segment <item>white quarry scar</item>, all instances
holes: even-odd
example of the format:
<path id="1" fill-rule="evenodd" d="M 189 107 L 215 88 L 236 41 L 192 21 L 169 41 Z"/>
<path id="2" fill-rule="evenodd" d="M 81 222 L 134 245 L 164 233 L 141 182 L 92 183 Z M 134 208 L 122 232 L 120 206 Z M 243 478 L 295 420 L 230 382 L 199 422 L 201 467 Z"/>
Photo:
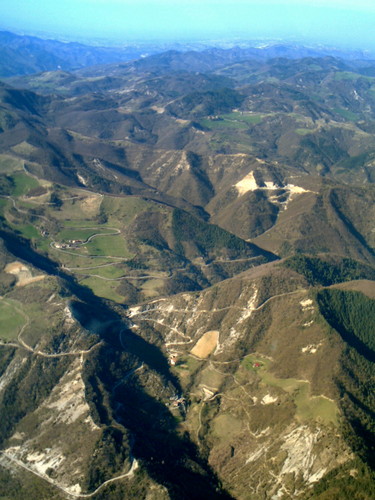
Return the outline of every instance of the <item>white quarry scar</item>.
<path id="1" fill-rule="evenodd" d="M 253 191 L 259 188 L 258 187 L 256 180 L 255 180 L 253 172 L 251 172 L 247 175 L 240 181 L 236 184 L 235 185 L 240 195 L 242 195 L 249 191 Z"/>
<path id="2" fill-rule="evenodd" d="M 288 184 L 285 186 L 279 186 L 270 181 L 266 181 L 264 186 L 262 187 L 258 185 L 252 170 L 249 174 L 247 174 L 244 178 L 234 185 L 237 190 L 239 195 L 243 195 L 249 191 L 262 190 L 274 190 L 283 189 L 288 191 L 292 194 L 299 194 L 308 192 L 310 191 L 298 186 L 292 184 Z"/>

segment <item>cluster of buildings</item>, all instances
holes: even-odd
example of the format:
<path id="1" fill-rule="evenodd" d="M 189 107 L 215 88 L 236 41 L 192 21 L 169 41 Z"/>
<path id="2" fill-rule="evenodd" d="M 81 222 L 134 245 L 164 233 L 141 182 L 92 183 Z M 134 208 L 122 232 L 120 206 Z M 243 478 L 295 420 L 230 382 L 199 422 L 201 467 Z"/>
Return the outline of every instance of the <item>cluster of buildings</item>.
<path id="1" fill-rule="evenodd" d="M 170 402 L 171 400 L 170 406 L 173 408 L 179 408 L 183 410 L 184 412 L 186 409 L 186 400 L 184 397 L 177 395 L 173 395 L 175 396 L 170 397 Z"/>
<path id="2" fill-rule="evenodd" d="M 68 249 L 77 248 L 84 243 L 82 240 L 68 240 L 68 242 L 66 243 L 62 243 L 54 242 L 53 246 L 56 248 L 61 249 Z"/>
<path id="3" fill-rule="evenodd" d="M 168 358 L 169 364 L 173 366 L 176 365 L 176 364 L 178 360 L 178 353 L 174 352 L 168 352 Z"/>

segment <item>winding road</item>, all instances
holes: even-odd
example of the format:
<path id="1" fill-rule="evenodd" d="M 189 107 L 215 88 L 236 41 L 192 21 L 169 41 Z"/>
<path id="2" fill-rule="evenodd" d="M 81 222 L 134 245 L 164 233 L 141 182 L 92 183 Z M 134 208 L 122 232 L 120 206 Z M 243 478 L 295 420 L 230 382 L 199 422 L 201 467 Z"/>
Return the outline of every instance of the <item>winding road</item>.
<path id="1" fill-rule="evenodd" d="M 290 295 L 305 293 L 305 289 L 295 290 L 295 291 L 278 294 L 270 297 L 256 307 L 251 309 L 247 307 L 234 306 L 234 305 L 224 307 L 210 310 L 206 309 L 201 309 L 198 311 L 194 311 L 194 314 L 213 314 L 227 310 L 234 309 L 245 312 L 246 311 L 256 312 L 264 308 L 268 303 L 277 298 Z M 174 345 L 187 345 L 195 341 L 190 336 L 185 334 L 174 327 L 169 326 L 169 325 L 155 319 L 151 318 L 140 317 L 139 320 L 155 323 L 172 331 L 177 335 L 188 340 L 185 342 L 166 342 L 165 346 Z M 155 311 L 164 312 L 158 308 L 146 309 L 142 311 L 137 311 L 135 307 L 134 310 L 130 309 L 131 314 L 130 317 L 132 318 L 146 314 Z M 192 311 L 188 309 L 174 309 L 170 311 L 165 311 L 172 314 L 177 313 L 188 314 L 192 315 Z M 162 301 L 165 299 L 160 299 L 157 301 Z"/>
<path id="2" fill-rule="evenodd" d="M 89 353 L 103 344 L 103 342 L 99 342 L 95 344 L 87 350 L 71 351 L 64 352 L 58 353 L 48 353 L 38 350 L 36 350 L 28 344 L 23 340 L 22 335 L 27 327 L 30 325 L 30 317 L 23 311 L 17 307 L 13 305 L 14 309 L 22 316 L 24 317 L 25 321 L 24 325 L 21 328 L 17 336 L 18 344 L 11 342 L 0 342 L 0 346 L 9 346 L 18 348 L 22 348 L 31 353 L 42 357 L 49 358 L 56 358 L 70 356 L 80 356 Z M 5 297 L 1 297 L 0 300 L 4 300 Z"/>
<path id="3" fill-rule="evenodd" d="M 112 483 L 123 479 L 130 478 L 134 475 L 135 470 L 139 467 L 138 461 L 134 458 L 130 469 L 127 473 L 125 473 L 110 479 L 104 482 L 91 493 L 77 493 L 69 491 L 69 489 L 64 487 L 60 485 L 52 479 L 47 476 L 40 473 L 30 468 L 26 464 L 3 451 L 0 450 L 0 454 L 7 459 L 20 467 L 37 476 L 43 480 L 49 483 L 63 492 L 67 495 L 74 498 L 91 498 L 108 485 Z"/>

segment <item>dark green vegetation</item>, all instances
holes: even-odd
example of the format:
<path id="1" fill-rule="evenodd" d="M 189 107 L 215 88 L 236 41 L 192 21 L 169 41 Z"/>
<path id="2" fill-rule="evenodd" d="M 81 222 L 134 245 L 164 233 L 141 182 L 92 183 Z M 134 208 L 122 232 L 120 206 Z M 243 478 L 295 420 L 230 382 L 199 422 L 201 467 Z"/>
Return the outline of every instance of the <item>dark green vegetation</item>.
<path id="1" fill-rule="evenodd" d="M 341 498 L 346 500 L 355 499 L 370 499 L 374 497 L 375 493 L 375 478 L 374 473 L 365 463 L 358 459 L 343 466 L 333 470 L 313 488 L 313 490 L 304 498 L 309 499 L 328 500 L 334 498 Z"/>
<path id="2" fill-rule="evenodd" d="M 318 302 L 327 320 L 341 335 L 348 344 L 359 352 L 363 356 L 368 358 L 368 361 L 375 362 L 375 339 L 374 335 L 375 321 L 374 301 L 357 292 L 350 292 L 338 290 L 326 290 L 321 291 L 318 295 Z"/>
<path id="3" fill-rule="evenodd" d="M 22 499 L 26 491 L 40 499 L 92 493 L 93 500 L 235 498 L 239 500 L 373 498 L 374 460 L 375 263 L 374 252 L 375 69 L 372 61 L 321 57 L 310 49 L 276 47 L 180 53 L 173 51 L 126 63 L 87 67 L 89 62 L 106 62 L 117 54 L 97 49 L 85 53 L 75 45 L 64 60 L 61 44 L 27 40 L 35 52 L 34 67 L 23 63 L 13 38 L 3 34 L 15 61 L 1 60 L 9 75 L 47 68 L 47 53 L 63 70 L 15 77 L 0 84 L 0 423 L 0 488 L 6 499 Z"/>
<path id="4" fill-rule="evenodd" d="M 176 249 L 179 253 L 184 254 L 183 245 L 194 242 L 200 254 L 204 257 L 214 253 L 218 257 L 229 259 L 234 259 L 239 256 L 244 257 L 254 257 L 254 253 L 258 250 L 255 246 L 216 226 L 206 224 L 197 218 L 192 216 L 186 212 L 177 209 L 173 212 L 172 219 L 172 230 L 176 240 Z M 273 255 L 267 255 L 267 252 L 263 252 L 265 256 L 259 256 L 259 263 L 266 261 L 268 256 L 271 260 Z"/>
<path id="5" fill-rule="evenodd" d="M 373 368 L 375 360 L 375 301 L 368 298 L 361 293 L 327 289 L 318 293 L 318 300 L 319 306 L 328 323 L 339 333 L 346 345 L 346 352 L 343 353 L 342 360 L 344 371 L 339 383 L 342 400 L 342 406 L 348 425 L 347 431 L 349 440 L 357 453 L 374 469 L 375 439 L 375 385 Z"/>
<path id="6" fill-rule="evenodd" d="M 316 257 L 311 257 L 304 255 L 297 255 L 285 260 L 283 263 L 284 266 L 301 274 L 305 277 L 310 285 L 320 285 L 327 286 L 353 280 L 366 279 L 375 280 L 375 271 L 373 267 L 365 265 L 357 261 L 350 259 L 320 259 Z"/>

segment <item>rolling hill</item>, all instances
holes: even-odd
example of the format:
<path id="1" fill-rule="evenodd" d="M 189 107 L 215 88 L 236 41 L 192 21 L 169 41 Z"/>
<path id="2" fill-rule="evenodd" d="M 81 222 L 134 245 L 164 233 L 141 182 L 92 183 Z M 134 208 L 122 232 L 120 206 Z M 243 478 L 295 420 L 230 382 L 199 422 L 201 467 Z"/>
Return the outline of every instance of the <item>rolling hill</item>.
<path id="1" fill-rule="evenodd" d="M 14 57 L 16 70 L 3 59 L 11 77 L 0 84 L 0 363 L 0 489 L 10 499 L 36 498 L 151 499 L 371 499 L 374 495 L 374 400 L 373 396 L 375 264 L 374 243 L 375 70 L 373 61 L 293 47 L 168 52 L 128 62 L 114 63 L 114 54 L 99 50 L 83 61 L 76 46 L 66 52 L 72 60 L 60 69 L 28 66 Z M 30 50 L 54 51 L 54 57 L 63 57 L 62 46 L 28 40 Z"/>

